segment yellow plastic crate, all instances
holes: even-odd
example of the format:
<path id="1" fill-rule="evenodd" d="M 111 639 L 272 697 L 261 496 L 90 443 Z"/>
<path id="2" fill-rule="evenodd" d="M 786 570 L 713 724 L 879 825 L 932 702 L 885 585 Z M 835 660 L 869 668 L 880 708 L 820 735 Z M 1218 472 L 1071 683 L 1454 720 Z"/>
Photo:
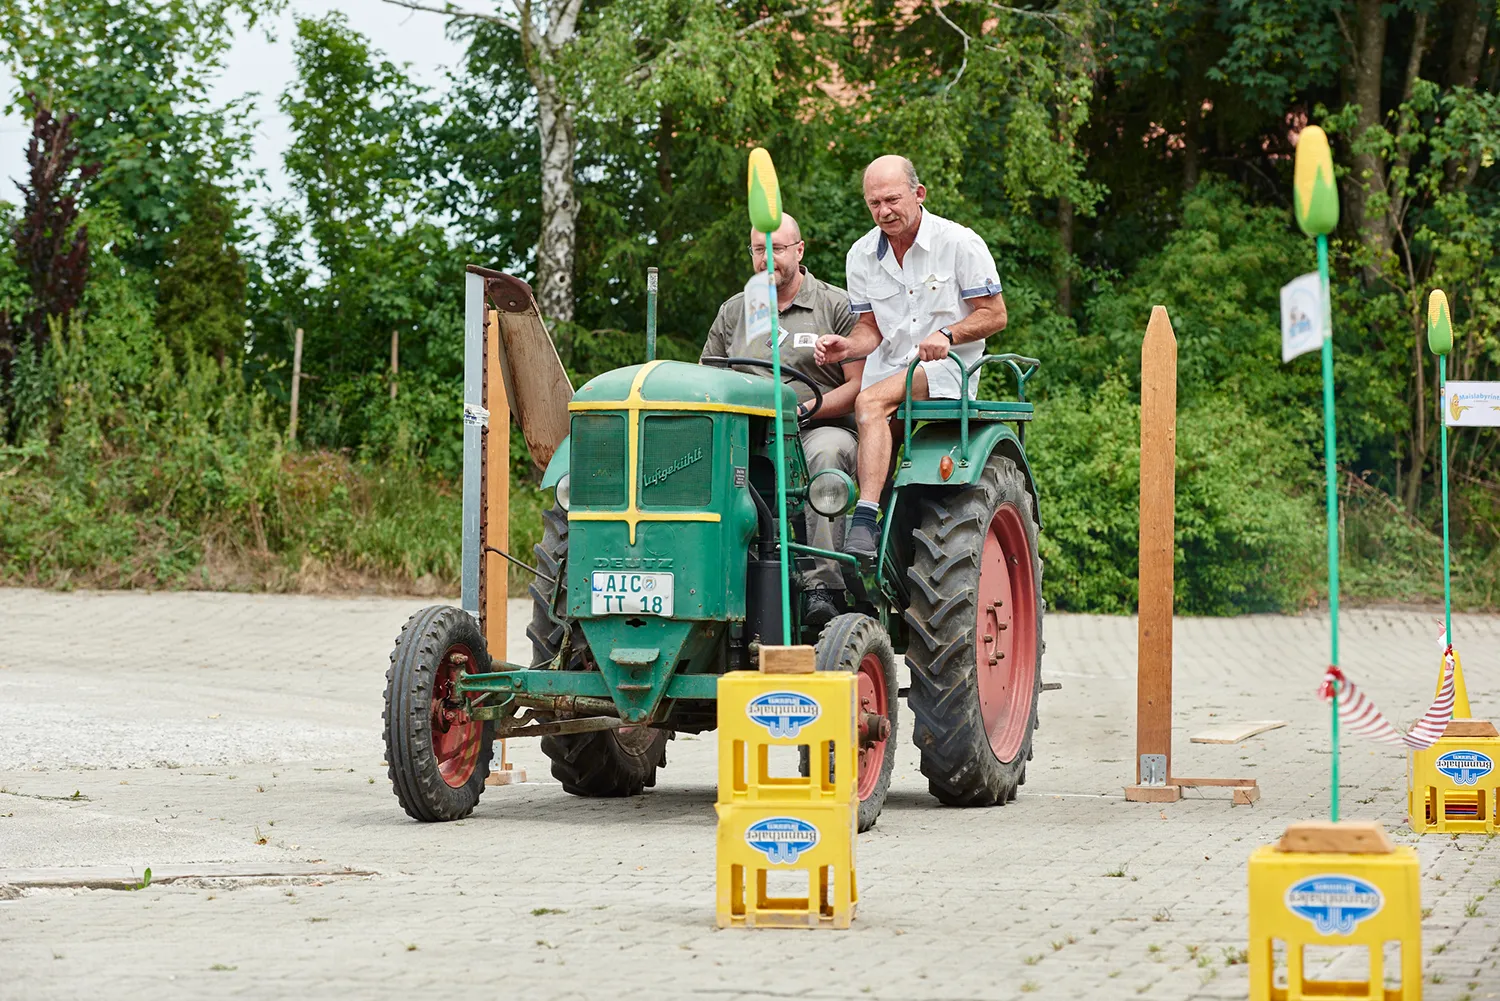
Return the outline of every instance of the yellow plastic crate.
<path id="1" fill-rule="evenodd" d="M 1419 869 L 1415 850 L 1401 846 L 1388 853 L 1289 852 L 1268 844 L 1257 849 L 1249 859 L 1250 1001 L 1299 1001 L 1303 999 L 1358 998 L 1370 1001 L 1421 1001 L 1422 968 Z M 1304 949 L 1308 946 L 1366 946 L 1369 957 L 1368 981 L 1305 980 Z M 1390 940 L 1401 943 L 1400 988 L 1385 989 L 1383 947 Z M 1274 986 L 1273 948 L 1277 939 L 1286 945 L 1288 985 L 1285 989 Z"/>
<path id="2" fill-rule="evenodd" d="M 851 672 L 821 672 L 809 674 L 770 674 L 744 671 L 725 674 L 718 682 L 719 804 L 779 803 L 786 804 L 852 805 L 857 802 L 858 746 L 856 738 L 857 676 Z M 810 748 L 810 776 L 771 775 L 770 748 L 806 745 Z"/>
<path id="3" fill-rule="evenodd" d="M 854 854 L 858 808 L 852 804 L 798 804 L 787 806 L 717 803 L 718 818 L 717 855 L 717 923 L 719 927 L 827 927 L 847 929 L 853 919 L 857 900 Z M 781 874 L 796 874 L 790 880 Z"/>
<path id="4" fill-rule="evenodd" d="M 1452 737 L 1444 736 L 1429 749 L 1409 752 L 1408 783 L 1408 809 L 1411 828 L 1419 833 L 1496 833 L 1496 813 L 1500 806 L 1500 737 Z"/>

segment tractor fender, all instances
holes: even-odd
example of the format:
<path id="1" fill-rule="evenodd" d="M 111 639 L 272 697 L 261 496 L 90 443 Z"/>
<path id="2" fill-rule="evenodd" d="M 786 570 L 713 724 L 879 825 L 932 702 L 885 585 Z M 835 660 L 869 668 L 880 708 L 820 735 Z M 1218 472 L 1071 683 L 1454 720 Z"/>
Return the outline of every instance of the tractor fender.
<path id="1" fill-rule="evenodd" d="M 540 486 L 544 489 L 553 489 L 560 480 L 570 469 L 570 448 L 571 436 L 562 441 L 547 464 Z"/>
<path id="2" fill-rule="evenodd" d="M 966 463 L 960 458 L 961 440 L 959 423 L 953 421 L 930 421 L 913 429 L 911 447 L 897 468 L 894 485 L 898 489 L 911 486 L 962 487 L 974 484 L 992 454 L 998 452 L 1012 459 L 1023 474 L 1034 505 L 1033 514 L 1040 529 L 1042 523 L 1038 491 L 1021 442 L 1013 428 L 1003 422 L 987 421 L 970 423 Z M 953 469 L 947 480 L 941 476 L 940 463 L 944 456 L 952 457 Z"/>

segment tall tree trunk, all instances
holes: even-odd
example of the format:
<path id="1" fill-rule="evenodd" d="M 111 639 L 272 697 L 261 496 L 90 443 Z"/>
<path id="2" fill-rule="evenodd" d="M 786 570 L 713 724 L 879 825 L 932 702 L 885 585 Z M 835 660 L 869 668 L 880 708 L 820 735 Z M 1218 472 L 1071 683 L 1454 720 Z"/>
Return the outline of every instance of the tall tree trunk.
<path id="1" fill-rule="evenodd" d="M 1448 64 L 1449 72 L 1448 84 L 1452 87 L 1472 87 L 1476 85 L 1488 29 L 1488 14 L 1477 0 L 1455 0 L 1453 7 L 1455 16 L 1452 48 Z"/>
<path id="2" fill-rule="evenodd" d="M 574 320 L 573 279 L 577 208 L 574 184 L 574 164 L 576 149 L 574 110 L 562 96 L 556 80 L 548 74 L 540 72 L 537 86 L 541 171 L 541 229 L 537 252 L 537 287 L 538 305 L 543 316 L 555 322 L 570 323 Z"/>
<path id="3" fill-rule="evenodd" d="M 525 67 L 537 94 L 541 184 L 541 229 L 537 251 L 536 288 L 539 309 L 545 318 L 566 324 L 574 320 L 573 270 L 576 241 L 577 200 L 574 185 L 574 162 L 577 150 L 574 105 L 561 76 L 561 55 L 577 36 L 577 20 L 583 0 L 569 0 L 549 5 L 533 4 L 533 0 L 513 0 L 519 18 L 514 27 L 519 33 Z M 567 357 L 565 334 L 558 348 Z"/>
<path id="4" fill-rule="evenodd" d="M 1382 118 L 1381 87 L 1387 28 L 1381 0 L 1357 0 L 1351 64 L 1352 99 L 1359 107 L 1355 136 L 1356 140 L 1364 138 L 1368 130 L 1380 124 Z M 1386 208 L 1383 203 L 1386 187 L 1386 173 L 1379 156 L 1372 152 L 1359 152 L 1352 157 L 1354 167 L 1351 202 L 1353 221 L 1378 263 L 1391 249 L 1391 236 Z M 1366 280 L 1373 280 L 1378 274 L 1378 264 L 1366 268 Z"/>

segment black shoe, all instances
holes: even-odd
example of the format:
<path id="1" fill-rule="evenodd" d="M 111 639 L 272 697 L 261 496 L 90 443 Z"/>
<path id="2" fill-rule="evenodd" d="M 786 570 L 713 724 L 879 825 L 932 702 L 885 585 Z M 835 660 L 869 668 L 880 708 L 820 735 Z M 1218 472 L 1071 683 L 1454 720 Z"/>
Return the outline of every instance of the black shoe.
<path id="1" fill-rule="evenodd" d="M 864 523 L 857 520 L 851 526 L 845 538 L 845 552 L 865 562 L 873 561 L 877 555 L 879 539 L 878 525 Z"/>
<path id="2" fill-rule="evenodd" d="M 803 620 L 806 625 L 820 629 L 835 617 L 841 613 L 840 604 L 835 598 L 835 593 L 823 585 L 814 585 L 805 592 L 805 606 Z"/>

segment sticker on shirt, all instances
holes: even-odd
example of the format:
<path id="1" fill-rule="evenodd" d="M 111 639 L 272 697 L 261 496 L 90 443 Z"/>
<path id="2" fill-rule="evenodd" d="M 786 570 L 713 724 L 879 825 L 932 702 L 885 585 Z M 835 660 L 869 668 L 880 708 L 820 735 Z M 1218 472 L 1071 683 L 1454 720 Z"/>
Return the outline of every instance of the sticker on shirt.
<path id="1" fill-rule="evenodd" d="M 797 349 L 811 349 L 815 347 L 818 335 L 814 333 L 798 333 L 794 335 L 793 347 Z"/>

